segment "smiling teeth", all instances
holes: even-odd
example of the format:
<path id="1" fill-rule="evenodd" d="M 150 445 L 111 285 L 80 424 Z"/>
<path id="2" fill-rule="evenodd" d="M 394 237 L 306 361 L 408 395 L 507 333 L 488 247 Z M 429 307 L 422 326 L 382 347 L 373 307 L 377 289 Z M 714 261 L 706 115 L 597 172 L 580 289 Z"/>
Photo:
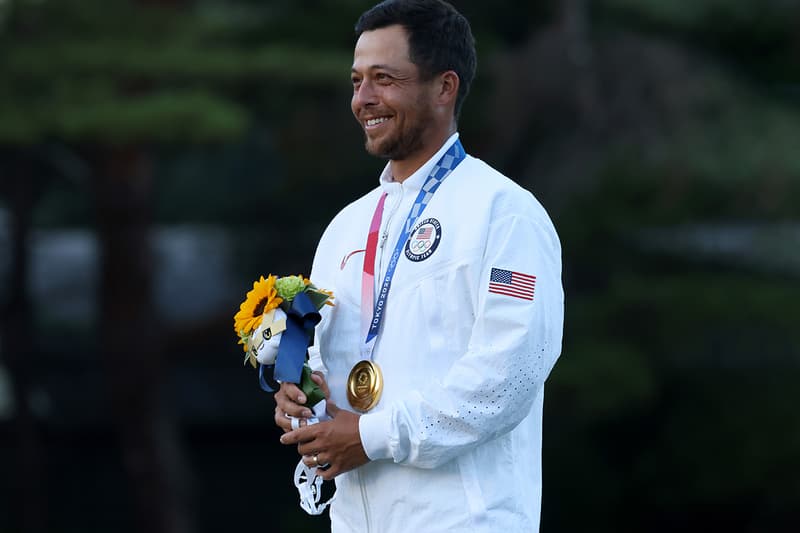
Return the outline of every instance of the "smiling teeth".
<path id="1" fill-rule="evenodd" d="M 373 126 L 384 122 L 389 119 L 385 117 L 381 117 L 381 118 L 370 119 L 366 121 L 366 125 L 369 126 Z"/>

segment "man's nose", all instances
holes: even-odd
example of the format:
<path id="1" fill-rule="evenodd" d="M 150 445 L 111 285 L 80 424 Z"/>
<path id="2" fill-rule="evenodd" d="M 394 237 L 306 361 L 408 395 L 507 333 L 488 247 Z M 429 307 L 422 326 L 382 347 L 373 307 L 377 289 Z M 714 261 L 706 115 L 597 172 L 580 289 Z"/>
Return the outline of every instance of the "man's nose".
<path id="1" fill-rule="evenodd" d="M 377 93 L 373 84 L 368 80 L 363 80 L 359 85 L 357 89 L 354 90 L 353 101 L 356 104 L 363 106 L 377 103 Z"/>

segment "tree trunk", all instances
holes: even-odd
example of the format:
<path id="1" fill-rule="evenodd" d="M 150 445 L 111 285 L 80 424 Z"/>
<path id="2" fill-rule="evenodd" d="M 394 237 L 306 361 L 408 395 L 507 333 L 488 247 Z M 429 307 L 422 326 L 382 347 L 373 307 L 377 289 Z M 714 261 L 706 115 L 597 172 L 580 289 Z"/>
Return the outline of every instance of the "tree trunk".
<path id="1" fill-rule="evenodd" d="M 165 371 L 158 326 L 153 304 L 152 285 L 152 256 L 150 244 L 152 197 L 152 174 L 147 154 L 137 147 L 108 149 L 98 162 L 94 178 L 94 195 L 101 260 L 99 302 L 99 320 L 101 351 L 111 396 L 113 413 L 122 449 L 124 467 L 129 477 L 140 531 L 148 533 L 185 533 L 192 530 L 187 504 L 185 470 L 174 422 L 165 409 L 162 397 Z"/>
<path id="2" fill-rule="evenodd" d="M 561 0 L 560 23 L 564 33 L 567 50 L 567 55 L 575 71 L 574 82 L 576 105 L 583 126 L 595 131 L 600 128 L 602 119 L 602 106 L 600 97 L 598 93 L 598 85 L 594 68 L 594 52 L 590 32 L 587 0 Z"/>
<path id="3" fill-rule="evenodd" d="M 13 392 L 14 414 L 12 422 L 13 434 L 16 440 L 16 456 L 12 461 L 15 466 L 15 487 L 14 502 L 10 507 L 16 515 L 19 531 L 27 533 L 38 533 L 46 530 L 47 506 L 44 463 L 45 453 L 41 429 L 30 406 L 34 377 L 37 366 L 36 357 L 31 341 L 34 337 L 32 325 L 32 308 L 27 290 L 30 252 L 29 246 L 32 211 L 38 196 L 38 179 L 27 157 L 18 158 L 11 156 L 15 164 L 2 173 L 11 212 L 11 267 L 5 304 L 0 315 L 0 356 L 7 367 Z"/>

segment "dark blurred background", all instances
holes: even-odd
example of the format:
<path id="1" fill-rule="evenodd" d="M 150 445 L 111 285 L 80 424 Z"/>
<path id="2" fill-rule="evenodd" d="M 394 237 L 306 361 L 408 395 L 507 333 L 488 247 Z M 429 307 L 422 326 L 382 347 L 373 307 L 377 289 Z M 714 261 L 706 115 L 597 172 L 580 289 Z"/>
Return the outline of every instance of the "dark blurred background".
<path id="1" fill-rule="evenodd" d="M 366 155 L 349 107 L 354 21 L 371 2 L 350 0 L 0 0 L 0 533 L 122 532 L 322 531 L 328 520 L 303 515 L 291 481 L 296 455 L 278 444 L 271 396 L 260 391 L 254 370 L 243 366 L 231 319 L 252 283 L 261 274 L 308 273 L 316 242 L 329 219 L 348 202 L 375 186 L 383 163 Z M 479 73 L 459 125 L 466 148 L 534 192 L 551 214 L 562 238 L 567 310 L 563 354 L 547 384 L 542 532 L 800 532 L 800 47 L 800 2 L 792 0 L 477 0 L 453 2 L 471 19 L 479 50 Z"/>

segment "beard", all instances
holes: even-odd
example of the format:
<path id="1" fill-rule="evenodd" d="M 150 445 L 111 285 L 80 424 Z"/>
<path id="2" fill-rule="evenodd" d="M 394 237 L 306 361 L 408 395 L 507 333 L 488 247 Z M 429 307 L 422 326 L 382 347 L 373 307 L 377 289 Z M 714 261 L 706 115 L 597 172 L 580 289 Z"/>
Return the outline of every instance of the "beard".
<path id="1" fill-rule="evenodd" d="M 423 147 L 423 136 L 425 129 L 423 122 L 418 122 L 411 127 L 397 132 L 392 135 L 384 139 L 372 141 L 366 136 L 365 143 L 365 149 L 371 155 L 381 158 L 392 160 L 404 160 L 411 156 Z"/>
<path id="2" fill-rule="evenodd" d="M 374 141 L 367 136 L 365 140 L 365 149 L 371 155 L 381 158 L 398 161 L 406 160 L 422 149 L 425 144 L 425 133 L 428 123 L 434 112 L 430 103 L 419 94 L 415 100 L 414 105 L 416 112 L 407 117 L 403 128 L 398 128 L 388 136 Z"/>

